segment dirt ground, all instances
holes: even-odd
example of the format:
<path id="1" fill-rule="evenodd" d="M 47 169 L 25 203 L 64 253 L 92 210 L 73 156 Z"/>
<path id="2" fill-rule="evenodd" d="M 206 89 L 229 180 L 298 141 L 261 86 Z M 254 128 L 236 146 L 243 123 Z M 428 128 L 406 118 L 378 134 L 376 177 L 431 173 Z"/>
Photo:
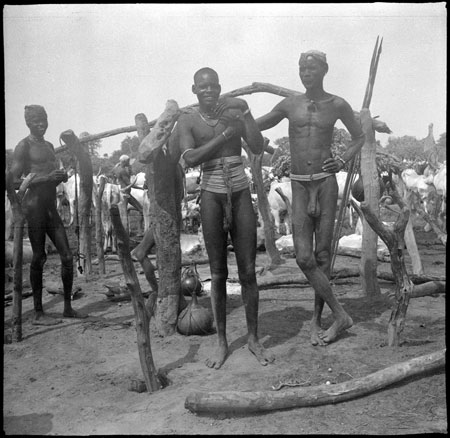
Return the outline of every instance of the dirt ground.
<path id="1" fill-rule="evenodd" d="M 387 346 L 387 324 L 392 303 L 386 294 L 393 290 L 393 283 L 380 281 L 382 296 L 371 303 L 363 296 L 359 278 L 335 281 L 334 290 L 346 310 L 353 317 L 354 325 L 338 341 L 325 347 L 313 347 L 309 342 L 309 327 L 313 306 L 313 291 L 309 286 L 281 287 L 260 290 L 259 333 L 264 345 L 276 355 L 276 362 L 265 367 L 259 365 L 246 346 L 246 329 L 243 303 L 236 283 L 230 282 L 227 306 L 227 334 L 231 353 L 220 370 L 210 370 L 204 363 L 208 353 L 216 344 L 216 335 L 186 337 L 179 334 L 164 338 L 157 336 L 153 324 L 151 328 L 151 344 L 155 365 L 166 372 L 171 385 L 155 393 L 139 393 L 128 390 L 131 379 L 142 379 L 137 346 L 134 314 L 131 302 L 114 303 L 106 299 L 106 284 L 116 284 L 123 280 L 120 262 L 107 260 L 107 279 L 96 276 L 89 282 L 78 276 L 74 284 L 82 288 L 73 304 L 76 309 L 90 313 L 86 320 L 63 319 L 63 324 L 51 327 L 31 326 L 32 298 L 23 299 L 23 342 L 4 345 L 3 409 L 5 434 L 76 435 L 144 434 L 406 434 L 447 432 L 446 386 L 444 372 L 414 378 L 360 398 L 336 404 L 276 411 L 239 417 L 230 415 L 195 415 L 184 408 L 185 399 L 191 392 L 231 390 L 240 391 L 271 390 L 271 386 L 291 377 L 317 385 L 330 380 L 331 384 L 367 375 L 393 364 L 445 348 L 445 294 L 411 299 L 400 346 L 394 349 Z M 417 231 L 416 235 L 426 274 L 445 276 L 445 249 L 432 232 L 425 233 Z M 62 296 L 44 292 L 44 309 L 51 315 L 61 317 L 63 305 Z M 59 257 L 55 254 L 50 254 L 45 269 L 45 284 L 59 280 Z M 197 265 L 198 271 L 207 291 L 199 300 L 201 305 L 210 308 L 208 292 L 209 265 Z M 293 258 L 286 258 L 286 262 L 273 275 L 285 275 L 299 272 Z M 335 268 L 358 266 L 359 259 L 338 255 Z M 12 305 L 4 308 L 5 331 L 10 330 Z M 137 262 L 136 268 L 143 292 L 150 289 Z M 234 254 L 230 252 L 230 278 L 237 278 Z M 258 268 L 266 264 L 266 255 L 262 251 L 257 258 Z M 325 309 L 324 325 L 331 324 L 330 310 Z M 379 269 L 391 273 L 389 263 L 380 263 Z"/>

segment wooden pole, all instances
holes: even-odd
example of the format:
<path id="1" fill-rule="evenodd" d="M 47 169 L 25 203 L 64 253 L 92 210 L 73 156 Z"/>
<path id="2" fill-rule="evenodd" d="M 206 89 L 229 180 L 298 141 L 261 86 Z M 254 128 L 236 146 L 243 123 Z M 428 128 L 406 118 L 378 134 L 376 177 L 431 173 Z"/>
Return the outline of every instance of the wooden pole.
<path id="1" fill-rule="evenodd" d="M 379 218 L 379 201 L 380 195 L 379 180 L 376 163 L 376 148 L 375 135 L 372 128 L 370 110 L 364 107 L 361 111 L 361 123 L 363 131 L 365 135 L 365 141 L 361 151 L 360 166 L 362 179 L 364 190 L 364 201 L 375 215 Z M 364 217 L 362 217 L 363 230 L 362 237 L 362 252 L 359 266 L 364 294 L 370 298 L 374 298 L 380 295 L 380 289 L 377 278 L 377 252 L 378 236 L 375 231 L 371 229 Z"/>
<path id="2" fill-rule="evenodd" d="M 267 194 L 264 188 L 262 173 L 261 169 L 263 153 L 257 155 L 252 153 L 250 149 L 244 144 L 244 148 L 248 156 L 254 182 L 256 189 L 258 200 L 258 209 L 263 223 L 266 253 L 270 258 L 269 269 L 273 268 L 285 262 L 275 244 L 275 230 L 274 221 L 270 211 L 269 203 L 267 198 Z M 265 149 L 267 147 L 269 140 L 265 138 Z"/>
<path id="3" fill-rule="evenodd" d="M 106 182 L 106 179 L 103 175 L 100 180 L 96 195 L 96 201 L 97 207 L 95 212 L 96 218 L 96 225 L 95 223 L 96 231 L 96 241 L 97 255 L 99 266 L 99 272 L 102 277 L 106 274 L 105 266 L 104 249 L 104 240 L 102 222 L 102 199 Z"/>
<path id="4" fill-rule="evenodd" d="M 171 153 L 170 149 L 178 146 L 175 134 L 171 136 L 168 148 L 165 146 L 171 133 L 170 131 L 179 115 L 178 105 L 175 101 L 169 100 L 155 127 L 140 143 L 138 159 L 146 164 L 146 179 L 150 204 L 150 226 L 155 240 L 157 257 L 157 264 L 159 275 L 157 308 L 155 318 L 160 335 L 165 336 L 175 334 L 180 302 L 181 280 L 181 251 L 180 240 L 182 185 L 181 176 L 178 171 L 179 153 L 175 158 Z"/>
<path id="5" fill-rule="evenodd" d="M 250 94 L 263 92 L 273 94 L 284 97 L 288 97 L 294 95 L 301 95 L 304 93 L 290 89 L 267 83 L 254 82 L 252 85 L 247 86 L 222 94 L 221 97 L 227 97 L 225 96 L 235 97 Z M 95 134 L 88 135 L 80 139 L 80 143 L 86 143 L 108 137 L 124 133 L 135 132 L 137 131 L 137 126 L 135 125 L 114 129 Z M 392 132 L 385 122 L 382 121 L 377 118 L 372 120 L 374 131 L 385 133 L 390 133 Z M 198 102 L 181 108 L 181 112 L 198 106 Z M 63 146 L 55 149 L 55 153 L 60 153 L 67 150 L 67 146 Z M 153 120 L 148 123 L 150 129 L 157 124 L 158 119 Z M 356 118 L 359 119 L 359 113 L 355 111 L 354 113 Z"/>
<path id="6" fill-rule="evenodd" d="M 343 213 L 347 205 L 349 197 L 351 186 L 353 182 L 356 163 L 361 154 L 357 154 L 357 156 L 351 160 L 345 184 L 342 202 L 338 214 L 338 219 L 335 226 L 332 243 L 332 257 L 330 271 L 333 271 L 343 219 Z M 369 71 L 369 76 L 362 107 L 364 109 L 368 109 L 370 105 L 375 81 L 379 58 L 381 54 L 382 42 L 378 46 L 379 37 L 377 37 L 371 60 Z M 372 121 L 372 129 L 371 131 L 368 125 L 367 115 L 364 124 L 371 138 L 371 141 L 375 142 L 374 138 L 373 131 L 386 132 L 390 133 L 390 129 L 386 126 L 387 130 L 379 130 L 373 123 L 374 118 Z M 359 117 L 360 122 L 362 122 L 360 112 Z"/>
<path id="7" fill-rule="evenodd" d="M 93 178 L 93 172 L 91 160 L 88 152 L 77 137 L 72 130 L 67 130 L 60 134 L 60 138 L 68 146 L 70 151 L 76 156 L 79 165 L 80 187 L 79 201 L 77 207 L 80 218 L 80 230 L 79 234 L 81 254 L 76 255 L 84 262 L 78 267 L 79 275 L 81 275 L 85 272 L 88 277 L 92 273 L 91 254 L 91 231 L 90 216 L 92 200 Z"/>
<path id="8" fill-rule="evenodd" d="M 231 391 L 204 393 L 197 392 L 188 395 L 185 401 L 185 408 L 194 413 L 201 414 L 248 414 L 283 409 L 316 406 L 341 402 L 364 396 L 409 378 L 445 369 L 445 349 L 428 354 L 393 365 L 381 370 L 363 377 L 336 384 L 328 385 L 324 384 L 312 387 L 303 387 L 278 391 L 251 391 L 247 392 Z"/>
<path id="9" fill-rule="evenodd" d="M 121 222 L 118 205 L 113 204 L 110 209 L 111 219 L 117 239 L 118 252 L 121 264 L 127 287 L 130 292 L 131 299 L 135 315 L 136 324 L 137 340 L 140 362 L 148 392 L 153 392 L 163 388 L 153 361 L 149 330 L 149 314 L 146 309 L 142 293 L 139 282 L 130 253 L 129 238 Z"/>
<path id="10" fill-rule="evenodd" d="M 13 215 L 14 225 L 14 236 L 13 259 L 14 278 L 13 279 L 14 284 L 13 295 L 12 322 L 12 342 L 22 342 L 22 308 L 23 258 L 23 239 L 25 220 L 25 215 L 22 210 L 21 206 L 21 202 L 26 191 L 31 182 L 36 175 L 35 173 L 29 173 L 22 183 L 17 194 L 13 187 L 7 187 L 7 195 L 10 201 Z"/>

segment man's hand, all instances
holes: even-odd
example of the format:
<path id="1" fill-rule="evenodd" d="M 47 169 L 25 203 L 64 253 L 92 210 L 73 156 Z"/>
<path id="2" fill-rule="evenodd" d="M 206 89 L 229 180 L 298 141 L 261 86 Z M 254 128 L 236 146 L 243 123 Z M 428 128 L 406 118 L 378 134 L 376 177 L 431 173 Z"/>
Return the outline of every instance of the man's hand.
<path id="1" fill-rule="evenodd" d="M 343 169 L 344 166 L 342 162 L 333 158 L 329 158 L 324 161 L 322 168 L 323 171 L 326 172 L 332 173 L 336 173 Z"/>
<path id="2" fill-rule="evenodd" d="M 215 114 L 220 117 L 225 110 L 230 109 L 241 110 L 239 111 L 243 112 L 247 111 L 249 107 L 246 101 L 242 99 L 238 98 L 230 97 L 219 99 L 218 104 L 214 110 Z"/>
<path id="3" fill-rule="evenodd" d="M 58 169 L 56 170 L 55 170 L 49 175 L 51 180 L 57 182 L 55 183 L 67 182 L 68 180 L 68 176 L 66 172 L 62 169 Z"/>

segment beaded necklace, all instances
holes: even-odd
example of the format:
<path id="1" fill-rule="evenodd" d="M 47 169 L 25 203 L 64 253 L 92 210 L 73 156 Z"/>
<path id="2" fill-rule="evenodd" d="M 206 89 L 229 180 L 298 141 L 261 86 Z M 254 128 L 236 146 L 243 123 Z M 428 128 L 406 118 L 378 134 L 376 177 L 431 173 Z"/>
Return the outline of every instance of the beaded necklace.
<path id="1" fill-rule="evenodd" d="M 202 114 L 200 111 L 200 109 L 198 109 L 198 113 L 201 118 L 209 127 L 213 127 L 214 128 L 219 123 L 219 119 L 217 119 L 213 122 L 212 123 L 207 120 Z"/>

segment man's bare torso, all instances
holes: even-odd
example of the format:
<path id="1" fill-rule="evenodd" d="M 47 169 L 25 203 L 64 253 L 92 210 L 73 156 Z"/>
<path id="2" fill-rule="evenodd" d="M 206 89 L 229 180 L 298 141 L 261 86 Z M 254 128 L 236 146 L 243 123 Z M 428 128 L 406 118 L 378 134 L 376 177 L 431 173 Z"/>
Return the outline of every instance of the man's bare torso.
<path id="1" fill-rule="evenodd" d="M 215 137 L 227 127 L 219 122 L 214 126 L 209 126 L 200 116 L 196 109 L 193 112 L 184 116 L 182 122 L 189 124 L 193 136 L 195 140 L 195 147 L 199 147 L 205 144 Z M 240 137 L 235 136 L 223 145 L 223 149 L 219 150 L 213 158 L 227 157 L 232 156 L 241 156 L 241 142 Z M 215 120 L 207 120 L 210 125 L 215 125 Z"/>
<path id="2" fill-rule="evenodd" d="M 47 141 L 43 139 L 37 139 L 30 135 L 23 142 L 28 144 L 28 153 L 24 153 L 26 173 L 34 173 L 38 176 L 47 176 L 57 168 L 56 158 L 53 146 Z M 55 200 L 56 192 L 56 187 L 55 182 L 45 182 L 30 188 L 29 191 L 39 198 L 41 200 Z"/>
<path id="3" fill-rule="evenodd" d="M 289 135 L 291 155 L 291 171 L 293 174 L 306 175 L 323 172 L 322 168 L 324 160 L 331 157 L 331 147 L 333 135 L 333 130 L 336 122 L 340 117 L 340 112 L 339 105 L 342 99 L 336 96 L 328 94 L 325 99 L 318 101 L 312 101 L 304 95 L 286 98 L 282 107 L 289 121 Z"/>

